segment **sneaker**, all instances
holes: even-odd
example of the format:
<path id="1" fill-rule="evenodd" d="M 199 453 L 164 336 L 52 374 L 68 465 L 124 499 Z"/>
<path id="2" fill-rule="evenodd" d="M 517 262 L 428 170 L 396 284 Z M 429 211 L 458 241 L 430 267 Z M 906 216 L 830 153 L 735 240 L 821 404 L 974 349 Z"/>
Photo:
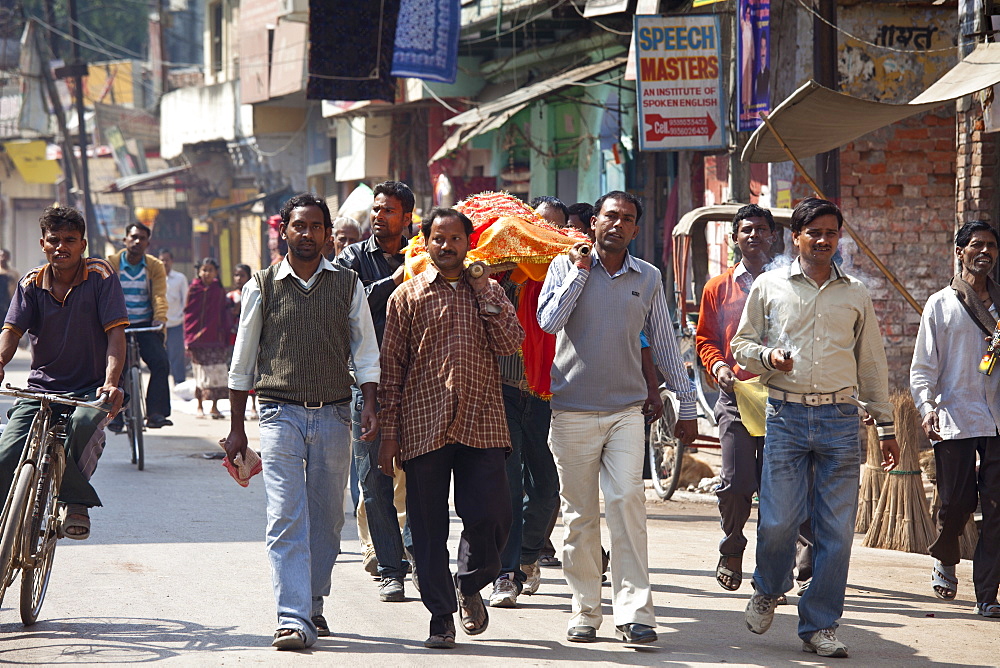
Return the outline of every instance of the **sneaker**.
<path id="1" fill-rule="evenodd" d="M 777 597 L 771 597 L 756 593 L 754 593 L 747 605 L 745 613 L 745 619 L 748 629 L 752 632 L 758 634 L 763 634 L 769 629 L 772 623 L 775 609 L 777 605 Z"/>
<path id="2" fill-rule="evenodd" d="M 540 584 L 540 568 L 536 562 L 531 564 L 521 564 L 520 568 L 527 575 L 527 580 L 523 584 L 522 593 L 528 595 L 532 595 L 537 592 Z"/>
<path id="3" fill-rule="evenodd" d="M 518 585 L 512 573 L 505 573 L 497 578 L 495 582 L 493 591 L 489 598 L 489 607 L 508 608 L 512 608 L 516 607 L 517 597 L 519 593 L 518 589 Z"/>
<path id="4" fill-rule="evenodd" d="M 404 586 L 402 580 L 393 578 L 384 578 L 379 587 L 379 594 L 381 602 L 400 602 L 405 601 L 405 597 Z"/>
<path id="5" fill-rule="evenodd" d="M 363 566 L 364 570 L 374 577 L 378 578 L 378 561 L 373 547 L 369 545 L 365 547 L 362 558 Z"/>
<path id="6" fill-rule="evenodd" d="M 848 654 L 846 645 L 837 639 L 834 628 L 828 628 L 815 632 L 808 641 L 803 641 L 803 651 L 813 653 L 823 657 L 847 658 Z"/>
<path id="7" fill-rule="evenodd" d="M 807 591 L 811 584 L 811 577 L 809 579 L 798 581 L 798 585 L 797 596 L 803 596 L 806 591 Z"/>

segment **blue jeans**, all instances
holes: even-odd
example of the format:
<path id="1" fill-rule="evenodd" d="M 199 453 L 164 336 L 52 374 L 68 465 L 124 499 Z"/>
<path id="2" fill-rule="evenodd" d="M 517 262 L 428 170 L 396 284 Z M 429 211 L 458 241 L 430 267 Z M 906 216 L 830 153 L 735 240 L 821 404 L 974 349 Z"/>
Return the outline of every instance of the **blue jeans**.
<path id="1" fill-rule="evenodd" d="M 371 541 L 376 555 L 380 577 L 403 580 L 407 565 L 404 561 L 404 546 L 412 552 L 412 542 L 408 520 L 401 537 L 394 501 L 393 478 L 382 473 L 378 468 L 378 456 L 381 440 L 379 436 L 371 441 L 361 441 L 361 412 L 364 407 L 364 400 L 359 388 L 352 387 L 351 417 L 352 421 L 352 451 L 365 508 Z"/>
<path id="2" fill-rule="evenodd" d="M 814 407 L 769 398 L 767 409 L 767 430 L 760 495 L 755 581 L 756 592 L 775 597 L 793 588 L 792 573 L 800 524 L 810 518 L 814 535 L 812 584 L 800 598 L 798 635 L 805 640 L 819 630 L 836 627 L 842 615 L 858 500 L 861 457 L 858 438 L 859 424 L 857 408 L 849 403 Z"/>
<path id="3" fill-rule="evenodd" d="M 302 406 L 261 402 L 260 407 L 260 441 L 267 509 L 266 547 L 270 563 L 278 616 L 278 628 L 294 628 L 305 632 L 307 646 L 315 642 L 317 633 L 310 616 L 322 613 L 322 598 L 330 594 L 332 570 L 340 550 L 341 533 L 345 520 L 343 497 L 349 474 L 350 450 L 350 407 L 346 405 L 328 405 L 318 409 L 308 409 Z"/>
<path id="4" fill-rule="evenodd" d="M 166 346 L 169 363 L 169 368 L 175 384 L 179 384 L 184 382 L 186 378 L 186 362 L 185 355 L 183 325 L 179 325 L 174 327 L 168 327 L 166 331 L 167 337 L 166 342 Z"/>
<path id="5" fill-rule="evenodd" d="M 512 524 L 505 548 L 501 555 L 502 573 L 514 573 L 518 582 L 524 582 L 526 578 L 519 565 L 534 563 L 547 537 L 549 520 L 559 504 L 559 480 L 554 460 L 548 445 L 548 436 L 551 413 L 549 403 L 515 387 L 504 385 L 502 389 L 507 423 L 510 434 L 512 450 L 506 461 L 506 470 L 512 504 Z"/>

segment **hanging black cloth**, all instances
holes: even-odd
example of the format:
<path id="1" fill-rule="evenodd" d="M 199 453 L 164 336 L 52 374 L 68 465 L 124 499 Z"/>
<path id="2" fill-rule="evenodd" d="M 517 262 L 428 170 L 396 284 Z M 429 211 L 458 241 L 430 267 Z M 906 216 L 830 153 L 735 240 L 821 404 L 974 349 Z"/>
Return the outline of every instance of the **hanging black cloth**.
<path id="1" fill-rule="evenodd" d="M 307 88 L 307 99 L 344 100 L 353 101 L 377 99 L 393 102 L 395 98 L 395 79 L 391 74 L 396 28 L 401 0 L 366 0 L 334 3 L 329 0 L 310 0 L 309 51 L 309 74 Z"/>

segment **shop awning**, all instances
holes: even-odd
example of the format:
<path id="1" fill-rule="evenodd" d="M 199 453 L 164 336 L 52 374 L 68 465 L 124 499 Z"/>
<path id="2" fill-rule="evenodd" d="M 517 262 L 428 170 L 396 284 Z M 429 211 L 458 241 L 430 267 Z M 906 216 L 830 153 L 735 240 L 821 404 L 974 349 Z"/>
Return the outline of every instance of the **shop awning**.
<path id="1" fill-rule="evenodd" d="M 175 187 L 175 183 L 163 184 L 164 180 L 187 172 L 191 169 L 189 165 L 182 165 L 137 175 L 122 177 L 111 183 L 103 192 L 108 193 L 122 193 L 130 191 L 141 190 L 168 189 Z"/>
<path id="2" fill-rule="evenodd" d="M 525 87 L 457 115 L 443 122 L 447 126 L 458 126 L 454 132 L 430 159 L 429 163 L 435 162 L 461 146 L 476 136 L 499 128 L 517 113 L 535 101 L 561 89 L 580 84 L 596 76 L 625 65 L 627 57 L 621 56 L 602 62 L 581 66 Z"/>
<path id="3" fill-rule="evenodd" d="M 870 132 L 918 113 L 1000 83 L 1000 43 L 983 44 L 908 104 L 891 104 L 857 98 L 828 89 L 813 81 L 807 82 L 769 113 L 769 120 L 796 158 L 802 159 L 837 148 Z M 760 125 L 752 135 L 742 154 L 743 162 L 781 162 L 790 159 L 766 124 Z"/>

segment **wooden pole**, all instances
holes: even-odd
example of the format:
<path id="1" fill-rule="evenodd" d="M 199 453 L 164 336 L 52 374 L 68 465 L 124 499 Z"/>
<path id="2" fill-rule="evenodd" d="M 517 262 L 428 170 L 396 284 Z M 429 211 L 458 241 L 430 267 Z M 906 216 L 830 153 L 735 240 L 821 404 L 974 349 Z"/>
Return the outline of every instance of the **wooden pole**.
<path id="1" fill-rule="evenodd" d="M 882 273 L 904 298 L 917 312 L 921 313 L 922 309 L 915 299 L 896 277 L 879 258 L 845 221 L 842 228 L 848 233 L 858 246 L 872 261 Z M 760 112 L 760 116 L 779 144 L 793 163 L 800 174 L 810 186 L 819 198 L 826 199 L 824 194 L 787 145 L 773 126 L 766 112 Z"/>

